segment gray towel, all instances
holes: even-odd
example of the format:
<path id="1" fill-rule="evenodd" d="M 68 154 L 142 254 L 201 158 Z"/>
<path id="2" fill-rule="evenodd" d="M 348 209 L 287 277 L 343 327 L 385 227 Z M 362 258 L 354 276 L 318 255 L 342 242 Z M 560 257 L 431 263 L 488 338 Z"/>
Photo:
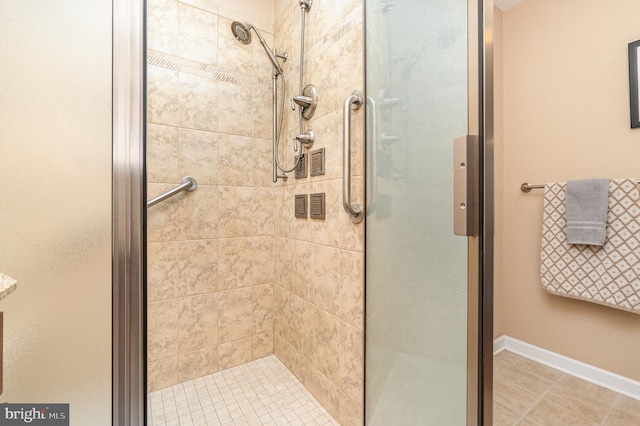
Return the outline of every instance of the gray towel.
<path id="1" fill-rule="evenodd" d="M 565 201 L 567 222 L 566 227 L 567 242 L 571 244 L 583 244 L 599 246 L 603 246 L 606 238 L 606 228 L 609 187 L 609 178 L 604 178 L 568 181 L 566 187 L 566 197 Z"/>

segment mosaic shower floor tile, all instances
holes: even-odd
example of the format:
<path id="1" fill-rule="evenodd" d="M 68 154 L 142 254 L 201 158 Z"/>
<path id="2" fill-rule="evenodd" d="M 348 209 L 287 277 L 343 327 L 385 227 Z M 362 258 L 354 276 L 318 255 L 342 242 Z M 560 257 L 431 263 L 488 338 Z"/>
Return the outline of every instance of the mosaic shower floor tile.
<path id="1" fill-rule="evenodd" d="M 317 425 L 338 426 L 338 424 L 287 368 L 273 355 L 186 382 L 148 394 L 148 417 L 147 426 L 156 426 L 269 425 Z"/>

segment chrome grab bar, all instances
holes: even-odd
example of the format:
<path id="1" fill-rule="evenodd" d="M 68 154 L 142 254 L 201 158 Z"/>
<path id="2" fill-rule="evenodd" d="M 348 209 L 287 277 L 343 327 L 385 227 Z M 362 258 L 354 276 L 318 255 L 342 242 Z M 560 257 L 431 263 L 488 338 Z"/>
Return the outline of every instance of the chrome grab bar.
<path id="1" fill-rule="evenodd" d="M 355 90 L 352 94 L 345 99 L 343 110 L 344 129 L 343 136 L 343 206 L 345 210 L 349 215 L 353 223 L 359 223 L 363 220 L 363 216 L 362 206 L 358 204 L 351 204 L 351 197 L 350 193 L 351 181 L 351 163 L 350 130 L 351 109 L 358 109 L 362 106 L 363 100 L 362 94 L 360 90 Z"/>
<path id="2" fill-rule="evenodd" d="M 149 208 L 183 191 L 189 192 L 194 191 L 197 187 L 197 182 L 194 178 L 187 176 L 182 180 L 182 184 L 175 188 L 148 201 L 146 206 Z"/>

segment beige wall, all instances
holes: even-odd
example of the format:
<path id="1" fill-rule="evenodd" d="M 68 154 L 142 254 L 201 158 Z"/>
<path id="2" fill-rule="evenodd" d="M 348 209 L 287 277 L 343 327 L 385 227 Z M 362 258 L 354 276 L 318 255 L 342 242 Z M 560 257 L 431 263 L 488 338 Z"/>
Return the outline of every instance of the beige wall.
<path id="1" fill-rule="evenodd" d="M 629 104 L 627 43 L 640 38 L 637 18 L 640 14 L 640 3 L 634 0 L 618 0 L 605 3 L 595 0 L 538 0 L 527 1 L 503 13 L 504 42 L 504 112 L 503 116 L 504 146 L 502 165 L 504 169 L 502 258 L 504 318 L 503 334 L 640 381 L 640 368 L 637 361 L 640 350 L 640 316 L 597 305 L 546 294 L 540 285 L 539 256 L 543 194 L 540 190 L 525 194 L 518 189 L 522 182 L 541 183 L 591 177 L 639 177 L 637 160 L 640 156 L 640 130 L 629 128 Z"/>
<path id="2" fill-rule="evenodd" d="M 0 40 L 1 86 L 0 110 L 0 271 L 18 280 L 17 290 L 0 302 L 0 311 L 4 311 L 4 390 L 0 402 L 31 403 L 70 403 L 71 425 L 108 425 L 111 417 L 111 79 L 111 1 L 106 0 L 60 2 L 38 1 L 22 2 L 0 1 Z"/>
<path id="3" fill-rule="evenodd" d="M 326 148 L 326 174 L 299 180 L 291 179 L 279 186 L 276 249 L 276 315 L 274 352 L 342 425 L 362 425 L 363 403 L 363 269 L 364 223 L 354 225 L 342 208 L 341 190 L 342 180 L 342 125 L 341 114 L 343 101 L 355 88 L 363 90 L 363 34 L 361 1 L 316 0 L 307 18 L 304 84 L 313 83 L 318 87 L 320 101 L 314 117 L 305 124 L 305 129 L 315 130 L 316 140 L 312 149 Z M 285 67 L 291 95 L 298 92 L 299 76 L 297 72 L 299 57 L 300 9 L 298 0 L 289 0 L 282 13 L 276 17 L 275 46 L 290 53 Z M 353 200 L 363 203 L 363 108 L 353 113 L 352 134 Z M 294 219 L 294 194 L 319 193 L 326 193 L 326 220 Z M 293 162 L 292 138 L 298 131 L 297 113 L 287 109 L 281 143 L 281 161 L 288 166 Z"/>
<path id="4" fill-rule="evenodd" d="M 148 381 L 150 390 L 156 390 L 256 359 L 273 353 L 273 286 L 275 282 L 273 249 L 274 243 L 276 190 L 271 180 L 271 65 L 260 44 L 243 45 L 235 40 L 230 29 L 233 20 L 272 22 L 272 17 L 256 15 L 262 4 L 238 13 L 224 3 L 156 0 L 149 2 L 147 169 L 149 199 L 179 184 L 184 176 L 193 176 L 199 184 L 195 192 L 181 194 L 151 208 L 148 213 Z M 265 31 L 263 35 L 270 43 L 273 36 Z"/>
<path id="5" fill-rule="evenodd" d="M 495 188 L 495 207 L 494 266 L 494 337 L 498 337 L 504 334 L 503 266 L 503 224 L 504 218 L 503 203 L 504 181 L 503 164 L 504 146 L 503 123 L 503 12 L 499 9 L 494 7 L 494 122 Z"/>

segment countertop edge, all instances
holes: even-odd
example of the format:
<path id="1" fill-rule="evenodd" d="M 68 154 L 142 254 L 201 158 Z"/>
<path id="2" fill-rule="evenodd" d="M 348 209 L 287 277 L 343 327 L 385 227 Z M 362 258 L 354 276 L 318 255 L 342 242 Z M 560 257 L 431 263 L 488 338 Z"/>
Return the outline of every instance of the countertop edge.
<path id="1" fill-rule="evenodd" d="M 17 284 L 16 280 L 4 274 L 0 273 L 0 301 L 6 297 L 16 289 Z"/>

